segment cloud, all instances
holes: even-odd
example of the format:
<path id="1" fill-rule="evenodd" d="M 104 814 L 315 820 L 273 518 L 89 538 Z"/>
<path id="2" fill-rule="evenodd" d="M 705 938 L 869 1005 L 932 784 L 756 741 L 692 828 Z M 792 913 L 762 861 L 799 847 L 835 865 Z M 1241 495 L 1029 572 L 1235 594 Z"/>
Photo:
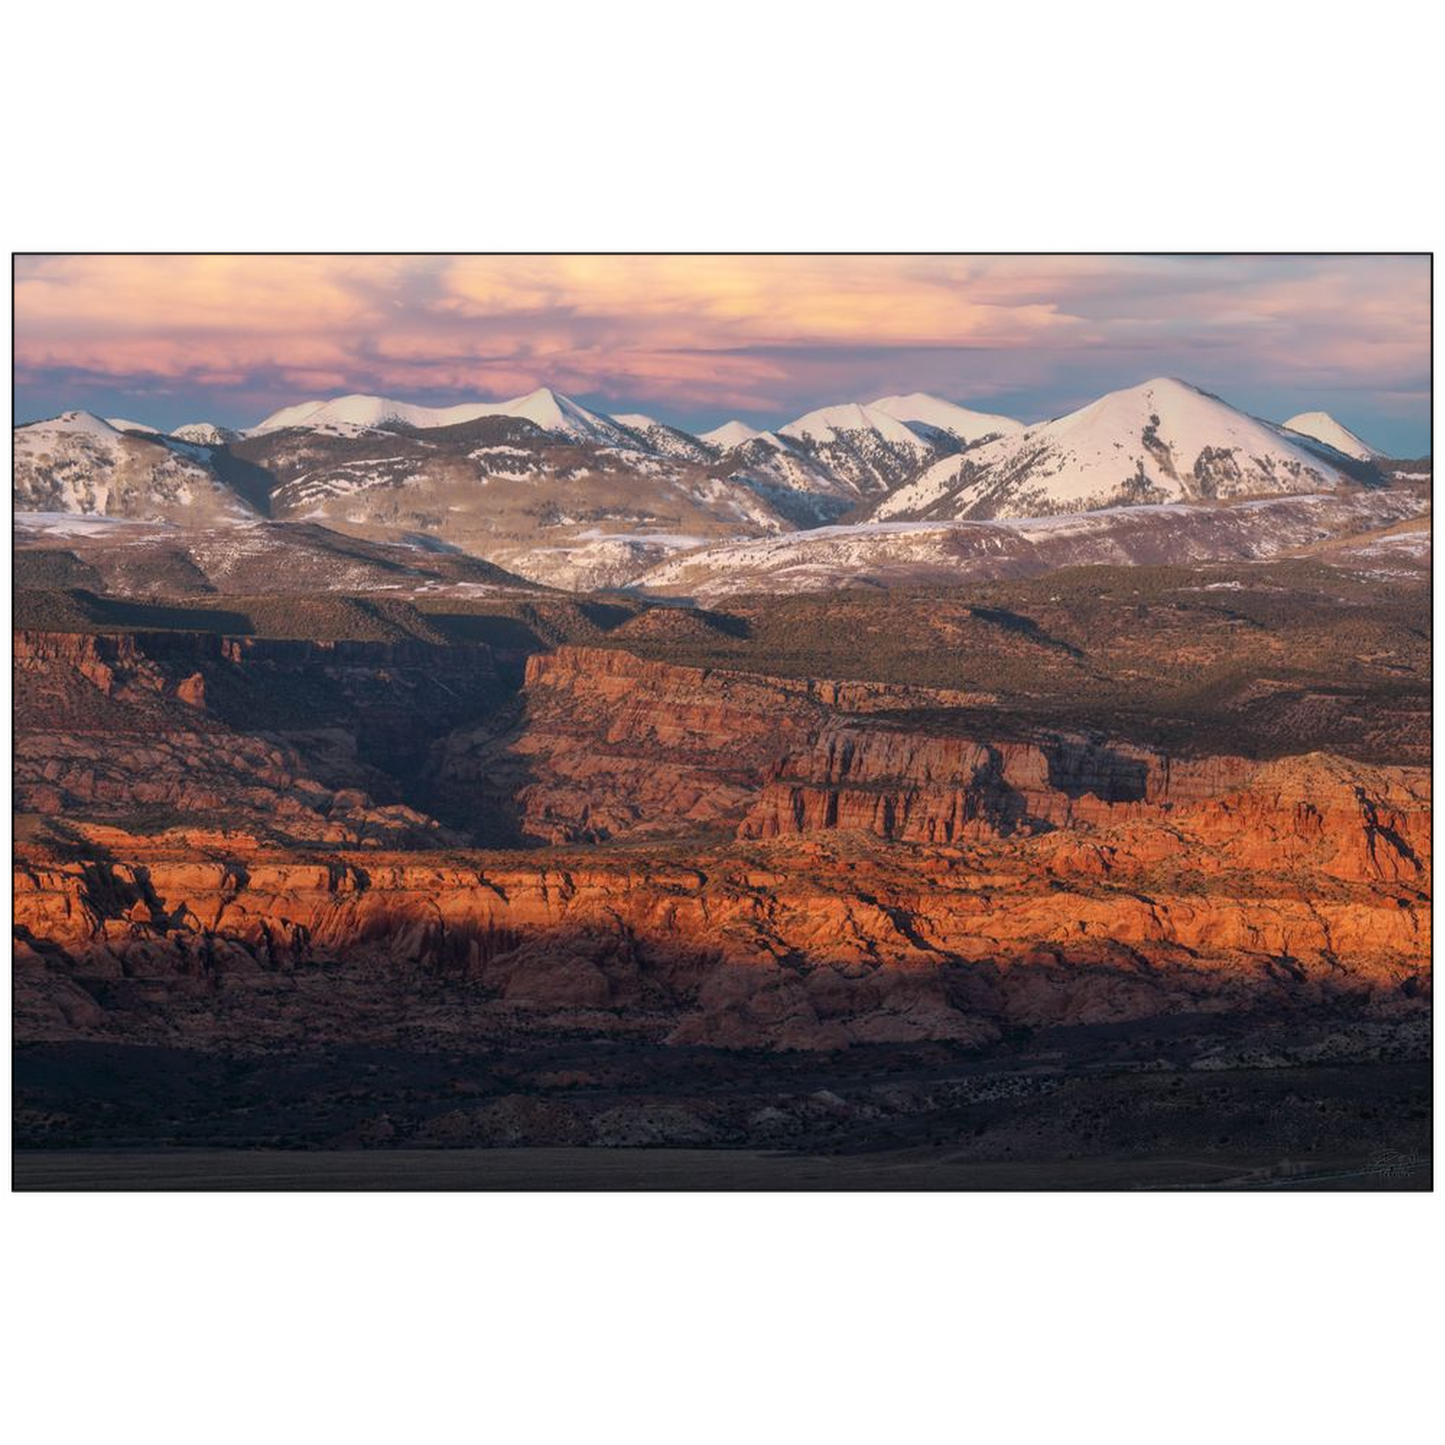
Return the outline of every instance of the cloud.
<path id="1" fill-rule="evenodd" d="M 1429 266 L 1426 257 L 1145 256 L 35 256 L 16 259 L 16 380 L 22 395 L 92 387 L 184 394 L 218 414 L 236 394 L 294 401 L 296 390 L 401 392 L 423 398 L 508 394 L 542 384 L 680 415 L 740 410 L 779 414 L 821 402 L 925 385 L 962 401 L 1015 397 L 1036 413 L 1154 374 L 1177 373 L 1248 402 L 1251 392 L 1410 394 L 1429 389 Z"/>

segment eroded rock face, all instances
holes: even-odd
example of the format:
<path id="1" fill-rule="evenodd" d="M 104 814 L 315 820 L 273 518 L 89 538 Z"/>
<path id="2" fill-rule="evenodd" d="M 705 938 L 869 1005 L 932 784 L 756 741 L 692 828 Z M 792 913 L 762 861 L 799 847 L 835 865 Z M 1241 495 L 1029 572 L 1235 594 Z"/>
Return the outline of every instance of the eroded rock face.
<path id="1" fill-rule="evenodd" d="M 1060 736 L 1043 743 L 981 743 L 974 740 L 836 726 L 827 728 L 810 749 L 782 759 L 738 829 L 742 837 L 776 837 L 822 829 L 861 829 L 882 838 L 921 842 L 951 842 L 1188 820 L 1193 843 L 1205 838 L 1235 866 L 1271 870 L 1309 850 L 1331 854 L 1311 861 L 1335 877 L 1388 880 L 1423 877 L 1422 847 L 1428 855 L 1430 776 L 1421 768 L 1374 768 L 1319 754 L 1264 763 L 1228 756 L 1177 760 L 1135 747 Z M 1154 827 L 1144 856 L 1154 859 L 1177 855 L 1186 844 L 1178 829 Z"/>
<path id="2" fill-rule="evenodd" d="M 874 826 L 881 836 L 945 840 L 966 833 L 912 824 L 901 795 L 942 778 L 985 770 L 996 753 L 981 744 L 906 734 L 887 718 L 919 709 L 944 710 L 978 705 L 988 697 L 943 689 L 835 680 L 798 680 L 646 661 L 615 649 L 567 646 L 529 658 L 522 696 L 523 714 L 515 727 L 500 736 L 491 728 L 457 732 L 444 744 L 438 770 L 447 783 L 474 790 L 481 806 L 505 793 L 516 803 L 518 836 L 557 843 L 737 832 L 751 838 L 832 826 Z M 893 798 L 848 799 L 840 811 L 835 797 L 791 795 L 786 780 L 811 769 L 821 770 L 820 787 L 833 795 L 851 783 L 876 794 L 885 779 L 893 785 Z M 1139 763 L 1119 760 L 1103 765 L 1137 770 Z"/>
<path id="3" fill-rule="evenodd" d="M 1420 768 L 1373 768 L 1320 753 L 1268 763 L 1226 754 L 1183 758 L 1090 735 L 1041 729 L 1028 741 L 959 732 L 952 711 L 977 704 L 977 696 L 874 683 L 793 680 L 645 661 L 614 649 L 563 647 L 528 660 L 520 719 L 504 733 L 488 728 L 454 732 L 439 749 L 438 772 L 446 785 L 475 790 L 483 808 L 509 798 L 521 836 L 555 844 L 726 835 L 760 840 L 830 830 L 860 830 L 890 841 L 937 843 L 994 840 L 1166 819 L 1179 809 L 1203 809 L 1200 826 L 1236 850 L 1238 865 L 1270 867 L 1277 850 L 1317 835 L 1339 839 L 1341 876 L 1409 876 L 1419 821 L 1428 822 L 1428 773 Z M 1370 808 L 1379 816 L 1373 825 L 1360 822 Z"/>
<path id="4" fill-rule="evenodd" d="M 17 720 L 13 772 L 18 810 L 48 816 L 114 820 L 132 828 L 217 819 L 302 842 L 346 846 L 425 846 L 457 837 L 400 795 L 394 774 L 425 763 L 428 730 L 444 726 L 447 708 L 487 711 L 499 684 L 486 646 L 444 648 L 412 643 L 282 641 L 191 632 L 92 634 L 21 631 L 13 634 Z"/>
<path id="5" fill-rule="evenodd" d="M 122 1039 L 251 1050 L 295 1040 L 393 1040 L 408 1030 L 476 1038 L 548 1031 L 734 1048 L 831 1049 L 857 1043 L 989 1043 L 1012 1027 L 1135 1019 L 1173 1012 L 1311 1008 L 1344 996 L 1385 1011 L 1419 1009 L 1429 989 L 1430 777 L 1423 767 L 1376 767 L 1317 752 L 1268 762 L 1227 755 L 1187 757 L 1057 728 L 994 736 L 979 729 L 980 698 L 938 689 L 782 678 L 645 661 L 615 649 L 566 647 L 530 658 L 521 695 L 499 706 L 487 650 L 261 643 L 251 639 L 34 634 L 17 649 L 17 788 L 21 807 L 50 821 L 21 840 L 16 869 L 17 1030 L 29 1040 Z M 547 850 L 482 851 L 388 790 L 406 783 L 450 804 L 469 829 L 491 810 Z M 643 1137 L 666 1121 L 615 1120 L 617 1137 Z M 443 1010 L 433 1000 L 438 979 L 457 991 Z"/>
<path id="6" fill-rule="evenodd" d="M 681 852 L 643 848 L 612 854 L 297 857 L 258 850 L 234 836 L 175 841 L 120 862 L 69 862 L 35 848 L 24 853 L 15 891 L 27 999 L 41 978 L 70 984 L 54 1028 L 87 1029 L 86 978 L 227 980 L 253 973 L 300 974 L 342 961 L 418 978 L 438 973 L 467 978 L 487 1007 L 623 1030 L 644 1019 L 673 1042 L 813 1048 L 915 1039 L 986 1040 L 1011 1023 L 1095 1022 L 1189 1008 L 1291 1006 L 1353 992 L 1402 1006 L 1428 991 L 1429 778 L 1408 770 L 1373 770 L 1318 757 L 1262 767 L 1244 787 L 1186 802 L 1125 801 L 1117 818 L 1032 834 L 1022 830 L 961 846 L 903 846 L 847 831 Z"/>
<path id="7" fill-rule="evenodd" d="M 500 737 L 489 727 L 456 733 L 443 746 L 438 772 L 448 785 L 473 789 L 481 807 L 498 794 L 513 798 L 521 837 L 557 843 L 734 831 L 780 750 L 805 739 L 824 714 L 805 687 L 787 688 L 770 679 L 648 662 L 611 649 L 564 647 L 529 658 L 522 696 L 523 714 L 516 728 Z"/>

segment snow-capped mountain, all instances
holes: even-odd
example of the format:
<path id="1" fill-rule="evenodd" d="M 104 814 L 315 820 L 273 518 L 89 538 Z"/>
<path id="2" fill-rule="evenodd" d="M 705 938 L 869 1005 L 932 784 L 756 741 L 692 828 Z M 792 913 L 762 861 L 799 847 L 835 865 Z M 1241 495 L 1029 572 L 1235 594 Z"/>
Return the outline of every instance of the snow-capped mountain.
<path id="1" fill-rule="evenodd" d="M 118 431 L 124 432 L 128 431 L 151 435 L 161 435 L 158 428 L 140 422 L 119 418 L 105 418 L 106 424 Z"/>
<path id="2" fill-rule="evenodd" d="M 710 431 L 701 434 L 698 439 L 721 452 L 725 452 L 763 434 L 758 430 L 737 419 L 733 419 Z"/>
<path id="3" fill-rule="evenodd" d="M 544 387 L 508 402 L 499 404 L 477 415 L 496 415 L 517 417 L 532 422 L 545 432 L 579 441 L 630 449 L 633 444 L 626 430 L 609 417 L 592 411 L 572 400 Z"/>
<path id="4" fill-rule="evenodd" d="M 526 420 L 555 437 L 629 449 L 637 445 L 625 426 L 545 387 L 504 402 L 469 402 L 447 407 L 429 407 L 373 396 L 352 395 L 329 401 L 305 402 L 276 411 L 251 430 L 254 435 L 290 428 L 346 434 L 364 430 L 385 431 L 400 426 L 419 429 L 432 429 L 460 424 L 490 416 L 508 416 Z"/>
<path id="5" fill-rule="evenodd" d="M 1046 516 L 1130 504 L 1207 501 L 1257 494 L 1300 493 L 1334 489 L 1347 479 L 1318 454 L 1277 427 L 1242 413 L 1213 395 L 1175 379 L 1158 379 L 1105 396 L 1073 413 L 984 444 L 937 463 L 880 502 L 871 515 L 880 520 Z"/>
<path id="6" fill-rule="evenodd" d="M 1282 424 L 1285 430 L 1323 443 L 1334 450 L 1357 460 L 1367 462 L 1382 458 L 1385 454 L 1374 448 L 1325 412 L 1310 412 L 1294 416 Z"/>
<path id="7" fill-rule="evenodd" d="M 281 408 L 243 433 L 251 436 L 292 429 L 348 434 L 373 429 L 371 421 L 352 420 L 352 413 L 362 416 L 403 419 L 405 403 L 389 403 L 380 398 L 355 396 L 337 399 L 331 402 L 307 401 Z"/>
<path id="8" fill-rule="evenodd" d="M 212 470 L 204 449 L 155 434 L 123 430 L 88 412 L 76 411 L 13 429 L 13 497 L 16 510 L 204 523 L 253 517 L 255 512 Z"/>
<path id="9" fill-rule="evenodd" d="M 226 445 L 235 440 L 240 435 L 237 431 L 208 422 L 197 422 L 182 425 L 174 428 L 170 435 L 176 439 L 198 445 L 210 447 L 218 447 Z"/>
<path id="10" fill-rule="evenodd" d="M 1024 423 L 1005 416 L 974 411 L 925 393 L 912 393 L 908 395 L 885 397 L 868 404 L 868 410 L 883 413 L 905 422 L 918 424 L 948 433 L 967 446 L 992 437 L 1018 433 L 1025 429 Z"/>
<path id="11" fill-rule="evenodd" d="M 778 436 L 795 443 L 821 468 L 858 498 L 885 494 L 915 475 L 925 464 L 954 449 L 956 444 L 936 433 L 926 437 L 910 424 L 887 413 L 855 402 L 815 410 L 779 428 Z"/>
<path id="12" fill-rule="evenodd" d="M 735 456 L 758 458 L 773 453 L 798 456 L 800 449 L 796 442 L 782 438 L 778 433 L 768 430 L 751 431 L 751 435 L 733 440 L 722 453 L 722 460 L 727 461 Z"/>
<path id="13" fill-rule="evenodd" d="M 861 499 L 896 486 L 932 458 L 956 450 L 959 441 L 939 427 L 921 423 L 915 425 L 879 409 L 853 402 L 817 409 L 775 431 L 761 430 L 735 419 L 699 436 L 701 441 L 716 449 L 733 476 L 747 481 L 776 508 L 800 526 L 815 526 L 835 521 Z"/>

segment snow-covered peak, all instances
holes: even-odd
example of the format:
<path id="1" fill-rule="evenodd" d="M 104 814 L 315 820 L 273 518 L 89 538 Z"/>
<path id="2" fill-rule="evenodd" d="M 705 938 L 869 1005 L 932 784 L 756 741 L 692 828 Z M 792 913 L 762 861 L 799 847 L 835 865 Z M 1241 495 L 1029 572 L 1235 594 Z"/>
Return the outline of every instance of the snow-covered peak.
<path id="1" fill-rule="evenodd" d="M 596 418 L 562 396 L 543 386 L 506 404 L 506 414 L 529 420 L 544 430 L 555 432 L 568 432 L 575 429 L 579 421 L 585 423 Z"/>
<path id="2" fill-rule="evenodd" d="M 761 435 L 760 431 L 737 419 L 732 419 L 717 428 L 699 435 L 701 440 L 724 451 L 730 450 Z"/>
<path id="3" fill-rule="evenodd" d="M 321 430 L 357 428 L 382 429 L 399 425 L 425 429 L 456 425 L 488 416 L 512 416 L 530 421 L 548 433 L 615 446 L 627 446 L 627 434 L 610 420 L 547 388 L 542 388 L 505 402 L 468 402 L 448 407 L 429 407 L 375 396 L 351 395 L 323 402 L 306 402 L 278 410 L 253 429 L 253 433 L 266 433 L 289 427 Z"/>
<path id="4" fill-rule="evenodd" d="M 873 432 L 892 444 L 919 452 L 926 451 L 926 443 L 907 423 L 887 413 L 859 403 L 846 403 L 817 409 L 778 429 L 782 436 L 806 439 L 819 443 L 829 443 L 848 433 Z"/>
<path id="5" fill-rule="evenodd" d="M 312 400 L 294 404 L 277 410 L 249 429 L 251 434 L 259 434 L 304 425 L 307 419 L 327 404 L 321 401 Z"/>
<path id="6" fill-rule="evenodd" d="M 277 411 L 257 425 L 253 430 L 262 433 L 293 427 L 321 430 L 333 427 L 375 428 L 389 424 L 401 423 L 411 425 L 423 424 L 417 419 L 430 413 L 432 409 L 417 407 L 382 397 L 353 394 L 326 401 L 303 402 Z"/>
<path id="7" fill-rule="evenodd" d="M 1298 414 L 1282 424 L 1286 430 L 1320 442 L 1347 456 L 1363 461 L 1371 461 L 1386 455 L 1371 446 L 1325 411 Z"/>
<path id="8" fill-rule="evenodd" d="M 35 435 L 46 433 L 63 433 L 89 436 L 104 441 L 111 441 L 120 436 L 120 429 L 109 422 L 87 411 L 77 410 L 62 413 L 56 417 L 27 424 L 15 430 Z"/>
<path id="9" fill-rule="evenodd" d="M 170 435 L 174 438 L 198 445 L 214 447 L 223 445 L 235 439 L 237 433 L 230 429 L 208 422 L 197 422 L 185 424 L 174 429 Z"/>
<path id="10" fill-rule="evenodd" d="M 768 430 L 755 431 L 751 436 L 724 449 L 724 455 L 736 452 L 753 459 L 773 453 L 792 453 L 797 450 L 796 445 L 785 440 L 776 433 Z"/>
<path id="11" fill-rule="evenodd" d="M 477 413 L 514 416 L 531 421 L 542 430 L 579 439 L 613 445 L 627 445 L 627 438 L 613 421 L 544 386 L 509 402 L 493 405 L 488 412 Z"/>
<path id="12" fill-rule="evenodd" d="M 778 435 L 785 444 L 798 448 L 832 477 L 840 493 L 858 498 L 889 492 L 913 477 L 922 465 L 944 452 L 957 451 L 957 443 L 934 428 L 908 422 L 861 403 L 851 402 L 816 409 L 779 429 Z"/>
<path id="13" fill-rule="evenodd" d="M 1025 429 L 1023 423 L 1005 416 L 975 411 L 925 393 L 916 392 L 906 395 L 885 397 L 868 404 L 868 411 L 885 413 L 901 421 L 920 423 L 949 433 L 965 443 L 970 443 L 989 436 L 1014 434 Z"/>
<path id="14" fill-rule="evenodd" d="M 1206 391 L 1175 378 L 1157 378 L 1139 385 L 1107 394 L 1072 413 L 1024 430 L 1016 435 L 1025 440 L 1045 437 L 1063 444 L 1100 451 L 1118 441 L 1146 434 L 1160 437 L 1174 452 L 1194 458 L 1205 447 L 1251 445 L 1258 453 L 1283 446 L 1308 460 L 1309 454 L 1282 437 L 1276 428 L 1247 415 Z M 989 444 L 989 449 L 1008 447 L 1008 439 Z"/>

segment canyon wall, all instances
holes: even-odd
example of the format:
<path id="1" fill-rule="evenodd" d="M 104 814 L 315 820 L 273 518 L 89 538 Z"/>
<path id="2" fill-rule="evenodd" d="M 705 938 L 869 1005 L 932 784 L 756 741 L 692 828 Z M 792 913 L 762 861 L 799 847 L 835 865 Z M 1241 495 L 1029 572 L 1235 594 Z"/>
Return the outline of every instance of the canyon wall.
<path id="1" fill-rule="evenodd" d="M 1081 732 L 1035 726 L 1028 738 L 979 735 L 978 695 L 866 682 L 806 681 L 650 662 L 615 649 L 563 647 L 529 659 L 519 718 L 503 733 L 487 728 L 451 734 L 441 749 L 439 775 L 462 788 L 488 778 L 495 794 L 511 786 L 523 834 L 552 843 L 713 835 L 763 839 L 832 829 L 859 830 L 888 841 L 942 843 L 1121 825 L 1236 795 L 1274 798 L 1270 819 L 1258 822 L 1268 847 L 1320 827 L 1351 854 L 1394 831 L 1419 844 L 1418 819 L 1428 824 L 1429 775 L 1425 768 L 1376 768 L 1320 753 L 1266 762 L 1228 754 L 1178 756 Z M 1234 837 L 1242 820 L 1228 810 L 1258 804 L 1217 803 L 1222 837 Z M 1372 832 L 1355 826 L 1367 806 L 1384 819 Z M 1242 856 L 1250 852 L 1247 825 L 1238 841 Z M 1395 867 L 1386 846 L 1379 867 Z"/>
<path id="2" fill-rule="evenodd" d="M 245 847 L 227 834 L 153 844 L 93 833 L 108 853 L 129 846 L 127 861 L 64 860 L 52 850 L 22 849 L 15 914 L 22 941 L 17 987 L 61 1034 L 92 1017 L 86 993 L 95 978 L 223 991 L 255 976 L 365 966 L 412 983 L 439 974 L 467 981 L 480 1007 L 608 1032 L 646 1020 L 670 1041 L 825 1048 L 858 1041 L 987 1040 L 1012 1023 L 1102 1022 L 1185 1009 L 1309 1007 L 1346 995 L 1402 1008 L 1429 995 L 1428 779 L 1331 771 L 1328 760 L 1294 760 L 1264 768 L 1244 789 L 1145 813 L 1104 825 L 954 845 L 883 846 L 857 833 L 830 832 L 698 849 L 635 847 L 614 853 L 290 855 Z"/>
<path id="3" fill-rule="evenodd" d="M 97 819 L 146 831 L 218 819 L 260 837 L 353 846 L 424 846 L 458 838 L 417 802 L 432 741 L 457 721 L 494 712 L 503 694 L 490 650 L 483 644 L 439 646 L 416 642 L 296 641 L 181 631 L 103 634 L 19 631 L 13 634 L 16 732 L 13 775 L 17 810 L 50 818 Z"/>
<path id="4" fill-rule="evenodd" d="M 387 1036 L 422 1010 L 429 1028 L 566 1029 L 738 1047 L 833 1048 L 856 1042 L 990 1041 L 1012 1026 L 1133 1019 L 1183 1010 L 1313 1008 L 1345 996 L 1382 1010 L 1421 1007 L 1429 989 L 1430 777 L 1426 768 L 1376 767 L 1317 752 L 1270 760 L 1164 752 L 1056 727 L 986 735 L 977 696 L 861 682 L 791 679 L 646 661 L 615 649 L 566 647 L 530 658 L 519 696 L 499 695 L 485 648 L 421 655 L 385 643 L 322 647 L 215 638 L 113 638 L 42 634 L 17 650 L 17 792 L 34 820 L 16 852 L 17 1015 L 28 1038 L 117 1037 L 255 1046 L 301 1028 L 324 1037 Z M 493 815 L 540 849 L 480 852 L 472 842 Z M 463 991 L 455 1018 L 426 1002 L 439 979 Z"/>

